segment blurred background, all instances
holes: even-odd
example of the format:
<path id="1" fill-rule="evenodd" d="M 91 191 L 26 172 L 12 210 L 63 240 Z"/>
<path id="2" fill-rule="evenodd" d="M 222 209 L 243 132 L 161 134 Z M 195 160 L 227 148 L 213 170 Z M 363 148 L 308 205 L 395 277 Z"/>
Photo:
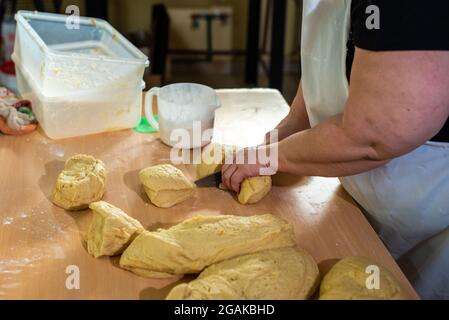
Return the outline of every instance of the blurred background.
<path id="1" fill-rule="evenodd" d="M 145 74 L 146 88 L 177 82 L 195 82 L 205 84 L 215 88 L 234 88 L 269 87 L 279 89 L 290 104 L 295 95 L 300 77 L 300 36 L 302 0 L 111 0 L 0 0 L 1 37 L 2 63 L 0 69 L 0 83 L 14 89 L 14 67 L 9 59 L 14 43 L 14 32 L 15 28 L 14 13 L 18 10 L 33 10 L 72 14 L 66 8 L 71 5 L 79 7 L 80 15 L 106 19 L 120 32 L 128 38 L 150 58 L 150 67 Z"/>

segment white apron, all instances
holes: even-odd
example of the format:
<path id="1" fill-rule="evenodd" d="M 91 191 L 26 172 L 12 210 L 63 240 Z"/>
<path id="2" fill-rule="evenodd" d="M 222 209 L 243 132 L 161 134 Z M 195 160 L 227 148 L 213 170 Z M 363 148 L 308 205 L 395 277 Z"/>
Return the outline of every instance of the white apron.
<path id="1" fill-rule="evenodd" d="M 355 176 L 341 178 L 342 185 L 364 209 L 368 218 L 394 257 L 398 259 L 402 267 L 422 298 L 434 298 L 449 299 L 449 144 L 429 142 L 410 153 L 393 160 L 383 167 Z M 314 126 L 332 116 L 343 112 L 348 95 L 348 82 L 346 76 L 346 46 L 349 33 L 351 0 L 304 0 L 302 39 L 302 83 L 304 97 L 311 125 Z"/>

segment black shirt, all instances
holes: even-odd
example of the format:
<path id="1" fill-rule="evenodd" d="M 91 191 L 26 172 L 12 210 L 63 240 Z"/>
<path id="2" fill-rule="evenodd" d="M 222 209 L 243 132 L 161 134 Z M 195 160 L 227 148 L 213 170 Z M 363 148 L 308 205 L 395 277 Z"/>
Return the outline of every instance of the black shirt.
<path id="1" fill-rule="evenodd" d="M 364 49 L 374 51 L 426 50 L 449 50 L 449 0 L 352 0 L 351 17 L 351 34 L 348 49 L 348 72 L 349 74 L 353 58 L 354 46 Z M 449 142 L 449 117 L 442 129 L 431 141 Z M 367 18 L 368 22 L 369 28 L 367 26 Z"/>

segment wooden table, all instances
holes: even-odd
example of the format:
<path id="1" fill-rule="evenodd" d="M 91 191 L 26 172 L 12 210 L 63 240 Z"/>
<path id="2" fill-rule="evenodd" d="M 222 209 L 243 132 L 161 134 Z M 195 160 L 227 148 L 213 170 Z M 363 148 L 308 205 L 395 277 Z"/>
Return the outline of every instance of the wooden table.
<path id="1" fill-rule="evenodd" d="M 311 253 L 318 263 L 323 274 L 339 258 L 354 255 L 366 256 L 389 269 L 399 280 L 412 299 L 418 297 L 361 212 L 341 186 L 337 179 L 278 176 L 274 177 L 274 186 L 270 194 L 257 205 L 241 206 L 231 194 L 217 189 L 198 190 L 196 197 L 169 209 L 159 209 L 150 204 L 140 187 L 137 174 L 140 169 L 155 164 L 169 162 L 170 149 L 161 143 L 157 135 L 143 135 L 127 130 L 90 136 L 56 141 L 50 140 L 40 132 L 21 137 L 0 136 L 0 299 L 163 299 L 175 283 L 171 280 L 153 280 L 143 278 L 118 268 L 118 258 L 105 258 L 95 259 L 86 252 L 86 233 L 91 217 L 91 211 L 68 213 L 50 203 L 51 188 L 66 159 L 70 156 L 79 153 L 91 154 L 105 162 L 107 170 L 107 193 L 103 199 L 121 208 L 151 229 L 176 223 L 190 216 L 201 214 L 213 215 L 220 214 L 248 215 L 266 213 L 276 214 L 288 220 L 294 225 L 298 245 Z M 238 142 L 242 145 L 256 143 L 261 139 L 265 131 L 275 126 L 288 112 L 288 106 L 277 91 L 239 91 L 225 90 L 219 92 L 223 107 L 217 112 L 216 133 L 221 142 Z M 78 266 L 80 274 L 80 289 L 66 289 L 67 266 Z M 180 165 L 188 176 L 193 179 L 193 165 Z"/>

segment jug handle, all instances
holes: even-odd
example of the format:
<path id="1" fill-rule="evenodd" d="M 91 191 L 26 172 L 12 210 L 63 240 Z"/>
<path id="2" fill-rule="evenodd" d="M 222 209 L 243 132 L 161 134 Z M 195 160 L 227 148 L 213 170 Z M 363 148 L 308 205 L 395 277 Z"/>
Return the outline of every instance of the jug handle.
<path id="1" fill-rule="evenodd" d="M 158 95 L 160 88 L 158 87 L 154 87 L 147 91 L 147 92 L 145 96 L 145 114 L 148 121 L 154 129 L 158 130 L 159 132 L 159 125 L 154 116 L 152 108 L 153 96 L 158 96 Z"/>

